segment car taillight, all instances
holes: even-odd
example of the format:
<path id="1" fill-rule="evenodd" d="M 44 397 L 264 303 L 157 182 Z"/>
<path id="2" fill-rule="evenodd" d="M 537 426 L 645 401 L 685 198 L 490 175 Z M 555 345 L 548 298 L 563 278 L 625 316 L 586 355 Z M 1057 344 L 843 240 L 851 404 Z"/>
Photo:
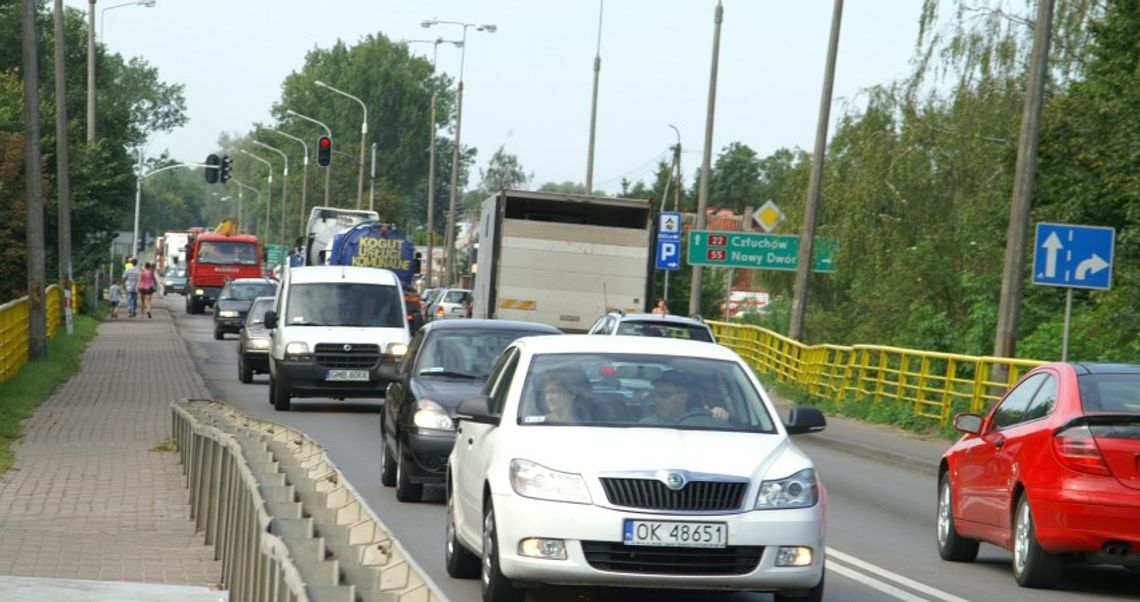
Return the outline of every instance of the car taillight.
<path id="1" fill-rule="evenodd" d="M 1091 431 L 1087 425 L 1080 425 L 1067 428 L 1055 434 L 1053 440 L 1053 447 L 1059 461 L 1065 466 L 1074 470 L 1091 474 L 1110 476 L 1111 474 L 1102 456 Z"/>
<path id="2" fill-rule="evenodd" d="M 437 316 L 443 316 L 444 314 L 444 309 L 441 305 L 439 308 L 438 306 L 436 312 Z"/>

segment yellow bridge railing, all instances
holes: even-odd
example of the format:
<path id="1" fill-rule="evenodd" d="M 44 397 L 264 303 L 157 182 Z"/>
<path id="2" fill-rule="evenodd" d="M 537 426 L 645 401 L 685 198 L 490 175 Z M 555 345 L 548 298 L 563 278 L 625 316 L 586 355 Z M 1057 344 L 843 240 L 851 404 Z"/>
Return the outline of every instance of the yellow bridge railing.
<path id="1" fill-rule="evenodd" d="M 709 322 L 720 343 L 734 350 L 759 373 L 774 373 L 779 381 L 795 385 L 813 396 L 843 403 L 867 400 L 877 403 L 885 399 L 893 399 L 913 405 L 914 414 L 938 421 L 940 425 L 948 425 L 956 408 L 978 413 L 983 412 L 1027 371 L 1045 362 L 1001 357 L 952 354 L 876 345 L 843 346 L 826 344 L 809 346 L 771 331 L 754 326 L 721 322 Z"/>
<path id="2" fill-rule="evenodd" d="M 27 360 L 29 353 L 29 301 L 27 296 L 0 305 L 0 382 L 7 380 L 16 374 Z M 63 295 L 59 286 L 53 284 L 46 288 L 46 326 L 48 338 L 54 337 L 63 318 Z"/>

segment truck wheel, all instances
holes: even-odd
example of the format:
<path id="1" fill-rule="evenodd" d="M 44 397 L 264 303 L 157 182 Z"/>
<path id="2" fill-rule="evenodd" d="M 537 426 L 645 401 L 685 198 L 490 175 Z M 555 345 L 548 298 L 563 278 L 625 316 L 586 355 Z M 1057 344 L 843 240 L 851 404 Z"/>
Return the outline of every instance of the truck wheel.
<path id="1" fill-rule="evenodd" d="M 274 378 L 271 374 L 270 381 L 270 400 L 276 410 L 281 411 L 289 411 L 291 407 L 290 396 L 290 392 L 286 383 L 281 379 Z"/>

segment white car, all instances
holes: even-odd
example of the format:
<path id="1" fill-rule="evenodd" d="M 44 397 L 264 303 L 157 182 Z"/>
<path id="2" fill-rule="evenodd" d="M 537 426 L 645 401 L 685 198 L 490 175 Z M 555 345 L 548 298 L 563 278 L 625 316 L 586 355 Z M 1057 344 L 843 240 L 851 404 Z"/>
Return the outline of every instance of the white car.
<path id="1" fill-rule="evenodd" d="M 498 357 L 481 396 L 458 406 L 457 440 L 449 458 L 447 484 L 446 566 L 451 577 L 481 577 L 484 602 L 521 601 L 526 587 L 545 584 L 774 592 L 776 599 L 820 600 L 823 592 L 825 495 L 810 459 L 789 440 L 789 434 L 820 431 L 826 422 L 817 408 L 796 408 L 785 425 L 755 375 L 733 350 L 700 342 L 658 338 L 570 335 L 558 337 L 530 337 L 517 340 Z"/>

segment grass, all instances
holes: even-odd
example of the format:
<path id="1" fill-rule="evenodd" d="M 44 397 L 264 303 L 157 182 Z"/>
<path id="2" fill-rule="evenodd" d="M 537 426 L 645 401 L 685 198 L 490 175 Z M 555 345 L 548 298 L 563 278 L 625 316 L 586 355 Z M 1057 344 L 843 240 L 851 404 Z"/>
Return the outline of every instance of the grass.
<path id="1" fill-rule="evenodd" d="M 177 451 L 177 445 L 176 441 L 173 437 L 169 437 L 158 442 L 155 447 L 150 450 L 158 453 L 168 453 Z"/>
<path id="2" fill-rule="evenodd" d="M 22 421 L 30 416 L 41 403 L 50 398 L 57 388 L 80 371 L 80 357 L 87 344 L 96 336 L 96 329 L 106 312 L 101 308 L 97 317 L 84 314 L 74 316 L 74 335 L 67 336 L 62 323 L 55 337 L 49 341 L 47 358 L 42 361 L 25 363 L 19 372 L 8 380 L 0 383 L 0 474 L 6 472 L 14 462 L 13 444 L 21 438 L 23 433 Z"/>

